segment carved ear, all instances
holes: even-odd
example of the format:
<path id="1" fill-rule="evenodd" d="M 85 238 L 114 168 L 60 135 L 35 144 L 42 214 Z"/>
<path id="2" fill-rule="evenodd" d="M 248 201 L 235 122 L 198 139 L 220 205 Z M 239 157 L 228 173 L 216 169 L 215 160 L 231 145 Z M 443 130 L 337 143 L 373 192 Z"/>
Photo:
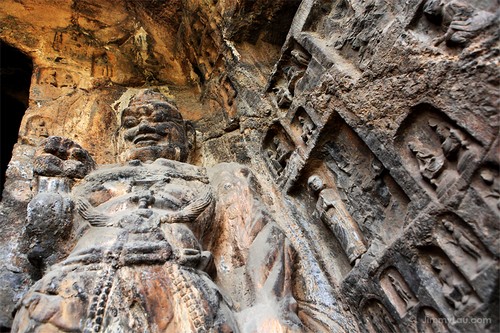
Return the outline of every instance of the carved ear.
<path id="1" fill-rule="evenodd" d="M 189 121 L 185 121 L 185 128 L 187 136 L 188 142 L 188 147 L 190 151 L 194 149 L 196 146 L 196 132 L 193 124 Z"/>

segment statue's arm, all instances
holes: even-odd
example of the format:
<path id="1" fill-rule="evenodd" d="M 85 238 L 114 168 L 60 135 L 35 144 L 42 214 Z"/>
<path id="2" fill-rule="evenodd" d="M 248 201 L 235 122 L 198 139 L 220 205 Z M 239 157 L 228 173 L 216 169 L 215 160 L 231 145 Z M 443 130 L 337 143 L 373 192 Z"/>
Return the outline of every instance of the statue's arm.
<path id="1" fill-rule="evenodd" d="M 86 150 L 71 140 L 59 137 L 49 137 L 38 147 L 34 161 L 34 173 L 37 192 L 28 205 L 27 210 L 27 222 L 23 233 L 22 246 L 30 262 L 34 267 L 43 271 L 48 266 L 56 262 L 65 255 L 66 243 L 70 241 L 74 234 L 73 221 L 75 203 L 71 195 L 71 187 L 77 178 L 82 178 L 95 167 L 95 163 Z"/>
<path id="2" fill-rule="evenodd" d="M 210 190 L 207 190 L 198 197 L 191 202 L 180 210 L 176 212 L 162 216 L 159 220 L 163 223 L 187 223 L 194 222 L 207 207 L 214 201 L 212 193 Z"/>

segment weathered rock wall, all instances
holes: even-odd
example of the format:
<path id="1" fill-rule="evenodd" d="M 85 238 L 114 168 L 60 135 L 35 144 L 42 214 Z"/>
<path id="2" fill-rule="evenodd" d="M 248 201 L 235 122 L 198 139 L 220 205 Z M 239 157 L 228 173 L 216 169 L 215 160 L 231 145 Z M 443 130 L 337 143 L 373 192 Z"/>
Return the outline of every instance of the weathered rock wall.
<path id="1" fill-rule="evenodd" d="M 0 6 L 1 22 L 0 38 L 31 56 L 35 66 L 30 93 L 30 105 L 23 120 L 9 170 L 1 211 L 5 265 L 2 278 L 3 325 L 8 326 L 13 305 L 32 282 L 29 265 L 17 246 L 26 215 L 26 206 L 33 195 L 32 157 L 37 144 L 49 134 L 67 137 L 83 145 L 99 164 L 119 162 L 124 145 L 116 136 L 121 111 L 138 88 L 155 86 L 176 101 L 183 116 L 193 122 L 198 138 L 191 162 L 204 167 L 232 160 L 252 167 L 261 185 L 263 197 L 272 215 L 297 252 L 294 269 L 294 296 L 297 301 L 297 313 L 307 331 L 392 332 L 481 332 L 498 330 L 498 238 L 500 154 L 498 140 L 498 1 L 403 1 L 311 0 L 297 1 L 179 1 L 92 1 L 56 2 L 6 1 Z M 312 189 L 307 182 L 315 175 L 324 185 Z"/>
<path id="2" fill-rule="evenodd" d="M 278 62 L 269 80 L 266 96 L 278 105 L 277 119 L 263 138 L 262 151 L 282 193 L 289 198 L 290 209 L 301 216 L 297 224 L 315 243 L 316 256 L 334 285 L 340 286 L 340 297 L 357 317 L 362 331 L 381 332 L 494 331 L 498 329 L 498 318 L 492 309 L 498 309 L 497 259 L 498 253 L 498 179 L 499 161 L 498 130 L 498 2 L 425 1 L 413 2 L 303 1 L 297 13 Z M 321 176 L 326 189 L 335 189 L 352 218 L 346 228 L 324 216 L 326 190 L 317 193 L 308 189 L 307 181 L 314 174 Z M 358 262 L 349 264 L 350 237 L 362 237 L 366 250 Z M 338 212 L 343 205 L 332 204 Z M 315 204 L 323 199 L 322 207 Z"/>

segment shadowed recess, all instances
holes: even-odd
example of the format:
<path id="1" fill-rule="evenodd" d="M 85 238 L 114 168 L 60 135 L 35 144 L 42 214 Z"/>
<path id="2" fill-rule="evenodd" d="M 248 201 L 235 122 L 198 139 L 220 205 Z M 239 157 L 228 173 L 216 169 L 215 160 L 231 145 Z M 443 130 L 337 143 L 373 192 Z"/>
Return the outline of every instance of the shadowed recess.
<path id="1" fill-rule="evenodd" d="M 0 59 L 1 67 L 0 76 L 1 104 L 0 108 L 1 138 L 1 147 L 0 158 L 1 162 L 0 189 L 0 199 L 4 186 L 6 169 L 11 158 L 14 144 L 17 142 L 19 127 L 24 113 L 28 106 L 31 76 L 33 68 L 33 64 L 31 59 L 18 50 L 0 41 Z"/>

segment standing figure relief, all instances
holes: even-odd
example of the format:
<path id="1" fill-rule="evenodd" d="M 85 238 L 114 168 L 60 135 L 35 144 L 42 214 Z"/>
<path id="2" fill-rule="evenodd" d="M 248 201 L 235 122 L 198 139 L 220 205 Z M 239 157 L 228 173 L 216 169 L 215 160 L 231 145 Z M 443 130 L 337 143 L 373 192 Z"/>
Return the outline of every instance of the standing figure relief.
<path id="1" fill-rule="evenodd" d="M 308 180 L 308 185 L 312 191 L 318 195 L 318 199 L 316 205 L 316 212 L 324 223 L 330 228 L 337 239 L 348 258 L 350 263 L 354 264 L 367 249 L 364 240 L 363 236 L 355 220 L 350 215 L 336 190 L 332 188 L 325 188 L 322 179 L 317 175 L 312 175 Z"/>
<path id="2" fill-rule="evenodd" d="M 71 140 L 50 136 L 41 147 L 34 162 L 38 183 L 38 193 L 28 205 L 28 221 L 24 238 L 32 244 L 28 257 L 43 275 L 31 288 L 17 306 L 12 332 L 217 332 L 245 332 L 238 320 L 229 295 L 225 295 L 212 279 L 215 266 L 211 252 L 202 249 L 203 237 L 213 225 L 217 209 L 217 191 L 211 184 L 205 169 L 185 163 L 190 150 L 189 129 L 175 106 L 164 96 L 151 90 L 145 90 L 136 95 L 121 115 L 123 139 L 132 146 L 127 153 L 127 162 L 123 164 L 96 166 L 86 151 Z M 289 326 L 300 327 L 300 322 L 290 323 L 281 319 L 282 313 L 277 313 L 274 321 L 286 331 Z M 275 279 L 278 285 L 281 278 L 269 275 L 268 280 Z M 279 243 L 272 251 L 279 251 Z M 64 241 L 55 240 L 59 235 Z M 55 246 L 59 242 L 65 246 Z"/>

